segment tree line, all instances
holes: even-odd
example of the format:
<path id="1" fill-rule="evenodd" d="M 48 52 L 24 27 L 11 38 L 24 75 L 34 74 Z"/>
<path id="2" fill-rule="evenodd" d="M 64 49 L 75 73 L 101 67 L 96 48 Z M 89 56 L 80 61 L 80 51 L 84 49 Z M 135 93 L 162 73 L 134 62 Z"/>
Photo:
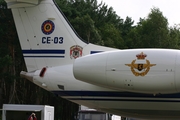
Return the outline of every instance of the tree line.
<path id="1" fill-rule="evenodd" d="M 81 37 L 88 42 L 101 45 L 122 49 L 143 48 L 170 48 L 179 49 L 179 36 L 180 34 L 179 29 L 180 27 L 178 23 L 173 26 L 169 26 L 168 20 L 162 13 L 159 8 L 152 8 L 149 14 L 147 12 L 147 16 L 143 18 L 139 18 L 139 22 L 135 25 L 131 17 L 126 16 L 126 19 L 123 19 L 119 16 L 115 12 L 112 7 L 108 7 L 104 2 L 99 3 L 95 0 L 57 0 L 57 2 L 64 13 L 70 21 L 73 26 Z"/>
<path id="2" fill-rule="evenodd" d="M 97 0 L 56 0 L 56 2 L 77 32 L 86 42 L 121 49 L 146 48 L 167 48 L 180 49 L 180 28 L 178 24 L 173 26 L 168 26 L 168 20 L 162 13 L 159 8 L 152 8 L 150 14 L 147 13 L 147 17 L 139 18 L 139 22 L 135 25 L 133 20 L 128 16 L 124 19 L 117 15 L 113 8 L 102 2 L 98 4 Z M 55 120 L 72 120 L 75 112 L 76 114 L 78 110 L 78 105 L 70 102 L 40 88 L 27 80 L 20 77 L 20 71 L 26 70 L 23 57 L 14 23 L 12 15 L 11 10 L 7 9 L 7 6 L 4 0 L 0 0 L 0 34 L 1 38 L 0 43 L 0 107 L 3 104 L 42 104 L 51 105 L 55 106 Z"/>

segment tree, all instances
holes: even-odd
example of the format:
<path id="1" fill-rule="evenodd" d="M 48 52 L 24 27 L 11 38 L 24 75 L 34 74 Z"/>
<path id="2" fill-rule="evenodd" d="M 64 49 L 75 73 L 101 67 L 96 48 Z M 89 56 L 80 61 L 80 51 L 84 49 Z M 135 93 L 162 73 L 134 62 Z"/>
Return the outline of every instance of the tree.
<path id="1" fill-rule="evenodd" d="M 158 8 L 153 8 L 149 14 L 147 18 L 148 19 L 141 19 L 136 28 L 136 29 L 140 36 L 139 40 L 141 41 L 139 46 L 136 47 L 153 48 L 163 48 L 167 47 L 167 42 L 169 38 L 168 35 L 169 30 L 168 29 L 168 21 L 163 15 Z"/>
<path id="2" fill-rule="evenodd" d="M 99 41 L 100 41 L 101 38 L 95 26 L 94 27 L 94 22 L 88 14 L 85 15 L 80 17 L 77 17 L 73 20 L 70 22 L 74 23 L 74 26 L 78 32 L 81 37 L 84 38 L 88 43 L 92 42 L 91 43 L 93 42 L 95 43 Z M 92 36 L 94 37 L 91 37 Z"/>
<path id="3" fill-rule="evenodd" d="M 167 43 L 167 47 L 169 48 L 180 49 L 180 26 L 178 25 L 174 25 L 176 26 L 170 27 L 169 32 L 169 37 L 170 37 L 168 42 Z"/>
<path id="4" fill-rule="evenodd" d="M 122 48 L 123 44 L 124 44 L 121 36 L 121 32 L 120 30 L 122 23 L 123 25 L 123 20 L 116 14 L 112 7 L 108 8 L 108 6 L 102 3 L 98 4 L 97 0 L 70 0 L 67 6 L 72 6 L 68 8 L 69 11 L 65 10 L 65 14 L 69 20 L 72 25 L 80 36 L 86 41 L 89 43 L 90 42 L 96 44 L 103 45 L 111 47 Z M 108 33 L 108 37 L 107 35 Z"/>
<path id="5" fill-rule="evenodd" d="M 133 41 L 135 41 L 136 38 L 133 37 L 137 36 L 134 34 L 136 34 L 133 28 L 135 28 L 133 26 L 134 22 L 131 18 L 127 16 L 125 20 L 121 26 L 123 27 L 120 28 L 122 32 L 121 31 L 121 35 L 124 41 L 124 48 L 128 48 L 129 49 L 134 47 L 135 45 Z M 131 39 L 132 38 L 134 39 Z"/>

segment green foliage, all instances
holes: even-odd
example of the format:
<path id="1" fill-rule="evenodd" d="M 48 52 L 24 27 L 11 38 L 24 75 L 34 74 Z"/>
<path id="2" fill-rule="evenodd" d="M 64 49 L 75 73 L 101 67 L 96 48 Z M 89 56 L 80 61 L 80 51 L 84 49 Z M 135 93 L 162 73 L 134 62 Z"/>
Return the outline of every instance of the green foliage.
<path id="1" fill-rule="evenodd" d="M 113 24 L 104 24 L 106 25 L 102 26 L 103 27 L 99 29 L 104 32 L 103 33 L 102 39 L 104 44 L 103 45 L 116 48 L 117 47 L 121 46 L 122 43 L 123 45 L 123 39 L 121 38 L 121 34 L 119 30 L 116 28 L 115 27 Z"/>
<path id="2" fill-rule="evenodd" d="M 91 42 L 95 42 L 100 40 L 101 39 L 99 34 L 97 30 L 94 25 L 94 22 L 88 14 L 86 15 L 85 15 L 81 17 L 77 17 L 71 21 L 71 23 L 75 23 L 74 26 L 78 31 L 79 35 L 83 38 L 87 38 L 86 39 L 88 43 Z M 90 42 L 90 38 L 92 38 L 91 40 Z M 92 35 L 93 37 L 93 38 L 91 37 Z M 94 39 L 95 38 L 97 39 Z"/>
<path id="3" fill-rule="evenodd" d="M 111 47 L 116 47 L 121 48 L 123 45 L 123 41 L 121 35 L 121 31 L 119 31 L 119 27 L 120 29 L 124 21 L 114 12 L 112 7 L 108 8 L 108 6 L 102 3 L 98 4 L 97 0 L 71 0 L 65 5 L 68 7 L 63 7 L 61 8 L 69 20 L 72 25 L 80 36 L 89 43 L 89 42 L 101 45 L 105 45 Z M 119 34 L 120 35 L 115 35 L 115 34 Z M 108 36 L 108 38 L 105 37 Z"/>
<path id="4" fill-rule="evenodd" d="M 169 32 L 169 40 L 167 42 L 168 48 L 180 49 L 180 27 L 177 25 L 173 26 L 175 27 L 170 27 Z"/>
<path id="5" fill-rule="evenodd" d="M 142 48 L 168 48 L 168 43 L 167 45 L 169 38 L 169 34 L 168 36 L 169 31 L 168 26 L 168 22 L 166 18 L 163 15 L 158 8 L 153 8 L 149 14 L 147 18 L 148 19 L 140 19 L 140 21 L 136 27 L 135 27 L 133 31 L 131 31 L 131 36 L 136 36 L 135 38 L 135 42 L 132 43 L 136 43 L 135 46 L 135 47 Z"/>
<path id="6" fill-rule="evenodd" d="M 121 35 L 124 41 L 124 46 L 120 46 L 123 48 L 128 48 L 129 49 L 134 47 L 135 43 L 132 42 L 134 42 L 131 38 L 135 39 L 134 38 L 133 34 L 135 34 L 134 27 L 133 26 L 134 22 L 130 17 L 126 17 L 125 21 L 123 22 L 122 27 L 120 27 L 121 32 L 122 30 Z"/>
<path id="7" fill-rule="evenodd" d="M 111 7 L 102 2 L 98 4 L 97 0 L 57 0 L 59 5 L 79 35 L 85 40 L 89 43 L 90 42 L 96 44 L 123 49 L 135 48 L 179 48 L 179 29 L 177 29 L 177 26 L 169 28 L 168 25 L 168 20 L 158 8 L 152 8 L 151 11 L 145 19 L 140 18 L 139 24 L 134 25 L 134 21 L 128 15 L 125 20 L 121 19 Z M 61 5 L 63 1 L 64 5 Z"/>

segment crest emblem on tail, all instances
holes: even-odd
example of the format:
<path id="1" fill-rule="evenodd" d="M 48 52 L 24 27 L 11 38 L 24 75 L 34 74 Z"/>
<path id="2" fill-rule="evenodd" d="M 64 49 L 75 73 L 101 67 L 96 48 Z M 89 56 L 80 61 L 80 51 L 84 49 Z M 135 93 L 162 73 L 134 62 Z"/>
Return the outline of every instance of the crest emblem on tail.
<path id="1" fill-rule="evenodd" d="M 83 48 L 82 47 L 78 45 L 75 45 L 71 47 L 70 50 L 70 57 L 71 59 L 75 59 L 82 56 L 82 50 Z"/>

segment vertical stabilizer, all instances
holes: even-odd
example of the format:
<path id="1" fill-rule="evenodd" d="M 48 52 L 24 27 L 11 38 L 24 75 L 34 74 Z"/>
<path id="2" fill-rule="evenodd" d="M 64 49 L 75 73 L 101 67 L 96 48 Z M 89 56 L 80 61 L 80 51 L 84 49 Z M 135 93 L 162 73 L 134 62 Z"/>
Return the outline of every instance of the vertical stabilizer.
<path id="1" fill-rule="evenodd" d="M 88 54 L 92 52 L 101 51 L 106 51 L 111 49 L 90 44 L 85 44 L 77 35 L 69 24 L 64 16 L 55 3 L 51 0 L 41 0 L 43 1 L 35 0 L 6 0 L 8 7 L 12 9 L 13 16 L 15 21 L 16 27 L 18 34 L 23 54 L 28 71 L 32 71 L 37 69 L 41 69 L 44 67 L 58 66 L 68 64 L 72 64 L 75 58 Z"/>

